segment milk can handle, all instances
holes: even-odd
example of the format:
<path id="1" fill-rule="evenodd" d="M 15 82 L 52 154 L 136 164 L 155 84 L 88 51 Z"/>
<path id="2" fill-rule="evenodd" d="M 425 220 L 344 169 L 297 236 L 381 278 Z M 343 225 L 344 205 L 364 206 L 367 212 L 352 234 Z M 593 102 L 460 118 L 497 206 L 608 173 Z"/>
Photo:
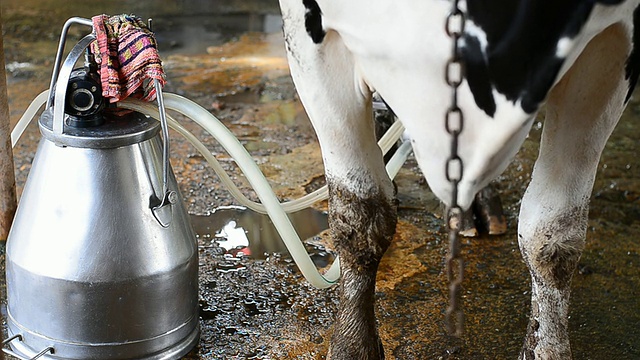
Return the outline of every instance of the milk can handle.
<path id="1" fill-rule="evenodd" d="M 65 103 L 67 84 L 69 80 L 75 64 L 79 58 L 83 55 L 84 51 L 90 44 L 95 39 L 95 35 L 89 34 L 80 40 L 72 49 L 66 58 L 60 70 L 58 77 L 56 81 L 53 113 L 53 130 L 54 136 L 59 136 L 63 134 L 64 130 L 65 107 Z"/>
<path id="2" fill-rule="evenodd" d="M 85 50 L 96 38 L 94 33 L 86 35 L 75 45 L 67 56 L 62 66 L 60 65 L 69 27 L 73 24 L 87 25 L 93 27 L 92 20 L 76 17 L 68 19 L 63 27 L 55 62 L 50 86 L 51 94 L 47 103 L 47 108 L 51 107 L 53 101 L 53 141 L 64 133 L 65 119 L 65 105 L 67 85 L 74 67 L 76 63 L 83 54 Z M 169 168 L 169 136 L 165 110 L 163 102 L 162 87 L 159 81 L 155 80 L 155 86 L 162 127 L 163 137 L 163 172 L 162 177 L 163 183 L 162 192 L 158 198 L 161 202 L 151 209 L 154 216 L 161 226 L 166 228 L 171 224 L 172 216 L 171 206 L 177 202 L 177 192 L 168 189 Z M 55 93 L 52 91 L 55 84 Z"/>
<path id="3" fill-rule="evenodd" d="M 13 357 L 17 358 L 21 360 L 35 360 L 43 356 L 48 353 L 54 354 L 54 348 L 50 346 L 46 348 L 31 358 L 27 358 L 20 355 L 8 348 L 3 347 L 16 339 L 21 342 L 24 340 L 21 334 L 17 334 L 3 341 L 2 342 L 2 351 L 7 354 Z"/>
<path id="4" fill-rule="evenodd" d="M 163 184 L 161 196 L 157 196 L 160 201 L 158 205 L 152 207 L 152 213 L 160 225 L 165 228 L 170 226 L 172 219 L 172 207 L 178 200 L 178 196 L 177 192 L 168 188 L 170 165 L 170 150 L 168 125 L 164 103 L 162 90 L 162 86 L 159 81 L 155 78 L 154 83 L 163 136 L 163 175 L 162 173 Z"/>
<path id="5" fill-rule="evenodd" d="M 69 29 L 71 25 L 76 24 L 84 25 L 88 26 L 93 27 L 93 22 L 89 19 L 77 17 L 72 17 L 66 21 L 63 27 L 60 38 L 53 69 L 52 76 L 49 89 L 53 90 L 55 84 L 58 78 L 59 73 L 63 54 L 66 42 L 67 34 Z M 48 109 L 53 103 L 54 93 L 51 91 L 46 107 Z"/>
<path id="6" fill-rule="evenodd" d="M 62 135 L 64 128 L 64 106 L 66 95 L 67 84 L 74 66 L 77 61 L 92 41 L 95 40 L 95 35 L 91 34 L 87 35 L 74 46 L 61 66 L 68 31 L 71 25 L 78 24 L 88 26 L 93 28 L 92 20 L 78 17 L 72 17 L 66 21 L 63 27 L 58 47 L 50 84 L 50 96 L 47 102 L 46 109 L 50 108 L 55 100 L 53 124 L 53 129 L 54 137 Z M 53 92 L 55 84 L 55 92 Z"/>

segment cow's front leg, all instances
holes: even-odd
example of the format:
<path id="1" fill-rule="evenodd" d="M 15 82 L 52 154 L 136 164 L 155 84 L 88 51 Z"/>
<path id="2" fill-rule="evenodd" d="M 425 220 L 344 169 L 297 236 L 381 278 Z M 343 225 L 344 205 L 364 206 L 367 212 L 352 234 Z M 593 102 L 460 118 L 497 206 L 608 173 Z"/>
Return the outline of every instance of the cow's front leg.
<path id="1" fill-rule="evenodd" d="M 592 40 L 570 70 L 554 88 L 549 96 L 539 158 L 535 165 L 531 182 L 523 199 L 520 213 L 519 240 L 521 251 L 530 271 L 532 284 L 531 315 L 523 348 L 520 356 L 520 360 L 566 360 L 571 358 L 568 328 L 569 303 L 571 279 L 584 248 L 588 216 L 588 204 L 600 156 L 608 138 L 621 115 L 630 88 L 625 76 L 625 66 L 630 48 L 630 42 L 626 27 L 613 25 Z"/>
<path id="2" fill-rule="evenodd" d="M 336 249 L 340 255 L 342 275 L 340 286 L 340 303 L 332 337 L 329 358 L 333 360 L 344 359 L 381 359 L 385 356 L 377 333 L 374 309 L 374 300 L 376 272 L 381 258 L 390 244 L 395 230 L 396 220 L 396 210 L 392 194 L 387 190 L 388 186 L 381 187 L 370 179 L 358 175 L 358 181 L 366 191 L 354 191 L 348 183 L 339 178 L 328 178 L 330 193 L 330 206 L 329 219 Z"/>
<path id="3" fill-rule="evenodd" d="M 531 201 L 523 202 L 523 210 L 521 212 L 521 221 L 529 221 L 535 218 L 535 225 L 531 223 L 520 226 L 519 242 L 523 256 L 530 270 L 532 282 L 530 318 L 520 360 L 566 360 L 571 359 L 568 325 L 570 290 L 571 279 L 585 245 L 585 237 L 587 218 L 587 199 L 583 199 L 561 209 L 557 212 L 549 212 L 538 207 L 537 213 L 529 213 L 524 206 L 531 206 Z"/>
<path id="4" fill-rule="evenodd" d="M 395 230 L 396 212 L 394 201 L 394 187 L 385 170 L 382 153 L 376 142 L 372 109 L 372 95 L 369 87 L 362 78 L 350 52 L 337 33 L 322 28 L 322 16 L 331 9 L 320 9 L 315 1 L 281 0 L 285 37 L 291 73 L 301 100 L 316 131 L 322 152 L 329 192 L 329 225 L 341 263 L 340 302 L 329 350 L 329 358 L 333 360 L 378 360 L 384 357 L 377 332 L 374 310 L 375 278 L 379 262 L 390 243 Z"/>

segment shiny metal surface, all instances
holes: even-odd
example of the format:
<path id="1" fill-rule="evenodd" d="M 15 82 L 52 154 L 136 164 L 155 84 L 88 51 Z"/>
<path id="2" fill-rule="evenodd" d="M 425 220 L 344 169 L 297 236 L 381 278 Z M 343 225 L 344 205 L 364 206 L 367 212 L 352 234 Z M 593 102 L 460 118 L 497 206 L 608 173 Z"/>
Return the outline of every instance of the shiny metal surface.
<path id="1" fill-rule="evenodd" d="M 54 134 L 59 136 L 64 133 L 66 120 L 65 105 L 66 88 L 74 65 L 84 52 L 91 42 L 95 40 L 96 36 L 90 33 L 80 40 L 72 49 L 65 60 L 61 69 L 59 75 L 55 89 L 54 104 L 54 117 L 53 130 Z"/>
<path id="2" fill-rule="evenodd" d="M 21 333 L 24 341 L 10 344 L 14 350 L 29 357 L 52 345 L 55 354 L 46 354 L 41 359 L 168 359 L 180 357 L 194 345 L 198 337 L 197 298 L 197 277 L 198 265 L 196 239 L 182 201 L 171 204 L 172 220 L 169 227 L 162 227 L 153 216 L 151 208 L 157 200 L 154 195 L 162 192 L 162 149 L 160 135 L 126 146 L 103 149 L 60 147 L 45 138 L 40 141 L 7 244 L 7 261 L 8 322 L 10 335 Z M 168 187 L 177 190 L 175 176 L 170 172 Z"/>
<path id="3" fill-rule="evenodd" d="M 162 130 L 162 138 L 163 146 L 162 161 L 163 165 L 162 172 L 163 186 L 160 195 L 156 194 L 157 198 L 162 199 L 160 203 L 152 208 L 155 219 L 164 227 L 168 227 L 170 225 L 172 218 L 170 210 L 177 199 L 177 194 L 174 190 L 169 190 L 168 183 L 170 164 L 170 153 L 169 130 L 163 98 L 162 85 L 158 79 L 154 79 L 154 87 L 155 87 L 161 126 Z"/>
<path id="4" fill-rule="evenodd" d="M 65 128 L 65 132 L 61 134 L 55 134 L 53 130 L 54 117 L 52 108 L 44 111 L 39 120 L 41 134 L 47 139 L 57 144 L 65 146 L 96 149 L 103 149 L 121 147 L 139 143 L 152 138 L 159 133 L 160 126 L 157 121 L 139 113 L 133 113 L 123 117 L 112 115 L 107 113 L 103 116 L 107 119 L 103 125 L 96 127 L 92 127 L 78 128 L 69 126 Z"/>
<path id="5" fill-rule="evenodd" d="M 67 37 L 68 31 L 71 26 L 75 24 L 84 25 L 90 27 L 94 26 L 92 20 L 78 17 L 72 17 L 66 21 L 61 32 L 61 36 L 59 42 L 56 57 L 54 64 L 51 81 L 49 89 L 54 89 L 60 70 L 63 55 Z M 52 92 L 47 102 L 46 108 L 50 108 L 53 104 L 54 98 L 54 93 Z"/>

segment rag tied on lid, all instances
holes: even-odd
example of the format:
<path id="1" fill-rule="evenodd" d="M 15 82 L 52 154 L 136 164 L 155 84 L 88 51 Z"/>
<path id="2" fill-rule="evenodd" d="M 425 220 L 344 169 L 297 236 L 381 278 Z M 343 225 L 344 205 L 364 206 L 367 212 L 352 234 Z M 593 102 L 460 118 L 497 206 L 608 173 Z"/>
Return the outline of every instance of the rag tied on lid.
<path id="1" fill-rule="evenodd" d="M 92 18 L 96 39 L 90 46 L 100 73 L 102 88 L 102 95 L 112 103 L 123 100 L 132 95 L 146 101 L 153 101 L 157 95 L 154 85 L 154 79 L 158 79 L 161 85 L 165 85 L 165 76 L 157 49 L 157 44 L 153 34 L 139 17 L 127 14 L 113 16 L 99 15 Z"/>

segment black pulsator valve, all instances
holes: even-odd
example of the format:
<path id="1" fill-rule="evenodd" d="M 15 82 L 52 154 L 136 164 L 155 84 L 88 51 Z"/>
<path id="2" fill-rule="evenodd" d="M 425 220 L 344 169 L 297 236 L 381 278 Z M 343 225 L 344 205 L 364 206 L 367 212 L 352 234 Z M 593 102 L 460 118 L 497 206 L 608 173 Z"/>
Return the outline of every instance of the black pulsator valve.
<path id="1" fill-rule="evenodd" d="M 72 71 L 67 88 L 65 106 L 65 112 L 68 116 L 67 125 L 81 128 L 101 125 L 104 121 L 102 114 L 105 104 L 105 100 L 102 95 L 102 91 L 100 78 L 97 72 L 97 67 L 88 54 L 84 67 Z"/>

